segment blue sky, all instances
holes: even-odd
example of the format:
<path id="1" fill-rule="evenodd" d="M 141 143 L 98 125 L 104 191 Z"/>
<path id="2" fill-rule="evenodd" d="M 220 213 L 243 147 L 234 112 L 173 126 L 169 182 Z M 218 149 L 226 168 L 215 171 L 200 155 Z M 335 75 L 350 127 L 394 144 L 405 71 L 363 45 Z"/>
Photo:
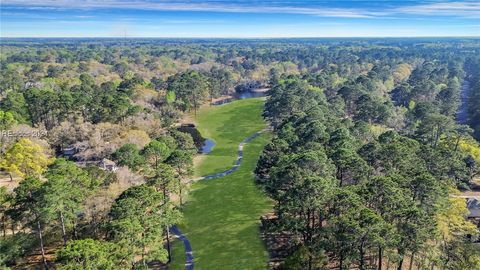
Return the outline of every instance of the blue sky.
<path id="1" fill-rule="evenodd" d="M 5 37 L 124 37 L 205 37 L 382 37 L 425 36 L 480 36 L 480 1 L 464 0 L 452 1 L 430 0 L 423 1 L 409 0 L 392 0 L 374 1 L 352 0 L 326 0 L 322 1 L 288 0 L 261 1 L 249 0 L 244 1 L 236 0 L 84 0 L 80 1 L 64 0 L 2 0 L 0 36 Z"/>

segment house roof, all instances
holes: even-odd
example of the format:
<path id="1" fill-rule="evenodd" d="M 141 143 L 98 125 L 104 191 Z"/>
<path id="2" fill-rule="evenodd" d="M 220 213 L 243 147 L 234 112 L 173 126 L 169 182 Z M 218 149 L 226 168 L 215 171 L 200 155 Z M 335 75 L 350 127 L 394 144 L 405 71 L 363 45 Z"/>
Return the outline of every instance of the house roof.
<path id="1" fill-rule="evenodd" d="M 115 162 L 105 158 L 102 160 L 102 164 L 106 165 L 104 166 L 110 166 L 108 165 L 112 166 L 116 166 L 116 163 Z"/>
<path id="2" fill-rule="evenodd" d="M 470 213 L 469 213 L 468 217 L 471 218 L 480 218 L 480 200 L 475 198 L 471 198 L 467 199 L 467 207 Z"/>

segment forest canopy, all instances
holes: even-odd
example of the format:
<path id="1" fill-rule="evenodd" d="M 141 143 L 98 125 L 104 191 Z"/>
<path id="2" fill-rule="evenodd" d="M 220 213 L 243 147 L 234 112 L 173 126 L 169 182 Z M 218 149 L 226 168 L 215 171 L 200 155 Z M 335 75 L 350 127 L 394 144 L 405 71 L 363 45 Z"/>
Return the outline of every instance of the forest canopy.
<path id="1" fill-rule="evenodd" d="M 263 219 L 262 236 L 284 238 L 279 260 L 280 269 L 407 269 L 480 269 L 478 242 L 478 220 L 466 219 L 470 212 L 461 193 L 478 191 L 480 170 L 480 43 L 476 38 L 421 38 L 417 39 L 201 39 L 4 39 L 0 46 L 0 211 L 0 266 L 18 269 L 35 256 L 38 265 L 63 269 L 142 269 L 153 264 L 167 264 L 171 261 L 170 228 L 182 221 L 182 212 L 193 176 L 194 159 L 204 141 L 196 130 L 190 133 L 179 127 L 196 128 L 191 122 L 199 110 L 259 90 L 266 94 L 263 116 L 271 129 L 271 139 L 261 153 L 254 173 L 257 185 L 272 201 L 273 213 Z"/>

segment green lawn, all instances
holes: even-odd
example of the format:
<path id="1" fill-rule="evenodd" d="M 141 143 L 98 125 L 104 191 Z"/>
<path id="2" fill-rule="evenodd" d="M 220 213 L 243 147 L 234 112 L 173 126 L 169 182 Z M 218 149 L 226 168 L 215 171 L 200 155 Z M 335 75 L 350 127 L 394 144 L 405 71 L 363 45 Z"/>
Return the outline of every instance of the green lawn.
<path id="1" fill-rule="evenodd" d="M 211 107 L 204 107 L 199 111 L 195 120 L 197 126 L 203 137 L 214 140 L 216 144 L 211 153 L 198 164 L 195 169 L 195 176 L 201 176 L 221 171 L 231 167 L 236 159 L 237 155 L 238 144 L 245 138 L 266 127 L 261 115 L 263 111 L 264 99 L 257 99 L 246 99 L 219 106 Z"/>
<path id="2" fill-rule="evenodd" d="M 269 138 L 269 134 L 263 134 L 245 146 L 244 151 L 244 158 L 239 169 L 232 174 L 222 178 L 197 182 L 193 184 L 189 198 L 184 208 L 184 222 L 179 227 L 191 242 L 195 263 L 195 269 L 266 269 L 267 265 L 268 255 L 259 233 L 259 217 L 271 209 L 271 203 L 255 184 L 253 180 L 253 172 L 259 155 Z M 198 114 L 197 123 L 199 128 L 204 136 L 215 140 L 217 144 L 214 150 L 198 165 L 197 173 L 202 175 L 219 171 L 230 168 L 236 158 L 238 145 L 242 140 L 265 127 L 261 115 L 263 101 L 259 99 L 248 99 L 217 107 L 204 109 Z M 173 260 L 171 269 L 184 269 L 185 256 L 182 242 L 175 241 L 173 248 Z"/>

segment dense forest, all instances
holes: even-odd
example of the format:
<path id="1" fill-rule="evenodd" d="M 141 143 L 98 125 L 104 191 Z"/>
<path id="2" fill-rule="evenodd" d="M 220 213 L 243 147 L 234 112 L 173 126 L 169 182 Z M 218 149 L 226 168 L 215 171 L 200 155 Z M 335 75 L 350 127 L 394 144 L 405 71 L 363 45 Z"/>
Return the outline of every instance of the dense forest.
<path id="1" fill-rule="evenodd" d="M 262 230 L 264 235 L 282 235 L 283 256 L 275 267 L 284 269 L 480 269 L 480 251 L 478 245 L 478 221 L 467 220 L 466 200 L 458 194 L 477 188 L 480 171 L 480 46 L 478 39 L 439 39 L 293 39 L 289 40 L 75 39 L 5 39 L 0 46 L 0 216 L 2 235 L 0 239 L 0 265 L 8 269 L 33 269 L 41 264 L 46 269 L 147 269 L 170 261 L 170 227 L 182 220 L 182 206 L 189 193 L 189 182 L 193 175 L 194 158 L 201 145 L 199 136 L 179 128 L 186 115 L 196 115 L 198 109 L 223 98 L 233 98 L 257 88 L 269 88 L 263 116 L 272 128 L 272 139 L 264 148 L 255 171 L 257 184 L 273 201 L 274 211 Z"/>
<path id="2" fill-rule="evenodd" d="M 468 101 L 467 109 L 467 113 L 468 117 L 467 122 L 474 130 L 475 137 L 480 140 L 480 75 L 478 69 L 478 67 L 480 64 L 478 57 L 476 58 L 472 58 L 467 60 L 465 64 L 465 69 L 467 70 L 468 74 L 467 78 L 465 79 L 468 83 L 469 90 L 467 94 L 467 103 Z"/>
<path id="3" fill-rule="evenodd" d="M 463 198 L 458 197 L 458 189 L 469 189 L 478 173 L 479 152 L 478 143 L 470 137 L 473 131 L 469 126 L 456 124 L 461 92 L 461 84 L 467 79 L 472 85 L 467 103 L 461 106 L 468 106 L 467 122 L 478 133 L 478 107 L 480 103 L 478 87 L 478 56 L 466 49 L 462 54 L 442 45 L 428 48 L 390 51 L 384 57 L 376 50 L 375 61 L 370 63 L 368 53 L 357 58 L 358 63 L 367 62 L 367 69 L 351 72 L 352 62 L 335 61 L 335 68 L 344 72 L 332 72 L 327 68 L 316 74 L 286 75 L 274 78 L 264 114 L 275 130 L 275 136 L 265 148 L 256 170 L 258 181 L 275 201 L 275 218 L 270 220 L 269 229 L 288 235 L 290 254 L 284 262 L 287 269 L 321 269 L 335 267 L 342 269 L 381 269 L 393 265 L 402 270 L 408 258 L 409 270 L 415 265 L 416 269 L 479 269 L 479 250 L 471 241 L 473 235 L 477 235 L 476 226 L 464 219 L 466 209 Z M 332 77 L 346 78 L 339 86 L 332 82 Z"/>

